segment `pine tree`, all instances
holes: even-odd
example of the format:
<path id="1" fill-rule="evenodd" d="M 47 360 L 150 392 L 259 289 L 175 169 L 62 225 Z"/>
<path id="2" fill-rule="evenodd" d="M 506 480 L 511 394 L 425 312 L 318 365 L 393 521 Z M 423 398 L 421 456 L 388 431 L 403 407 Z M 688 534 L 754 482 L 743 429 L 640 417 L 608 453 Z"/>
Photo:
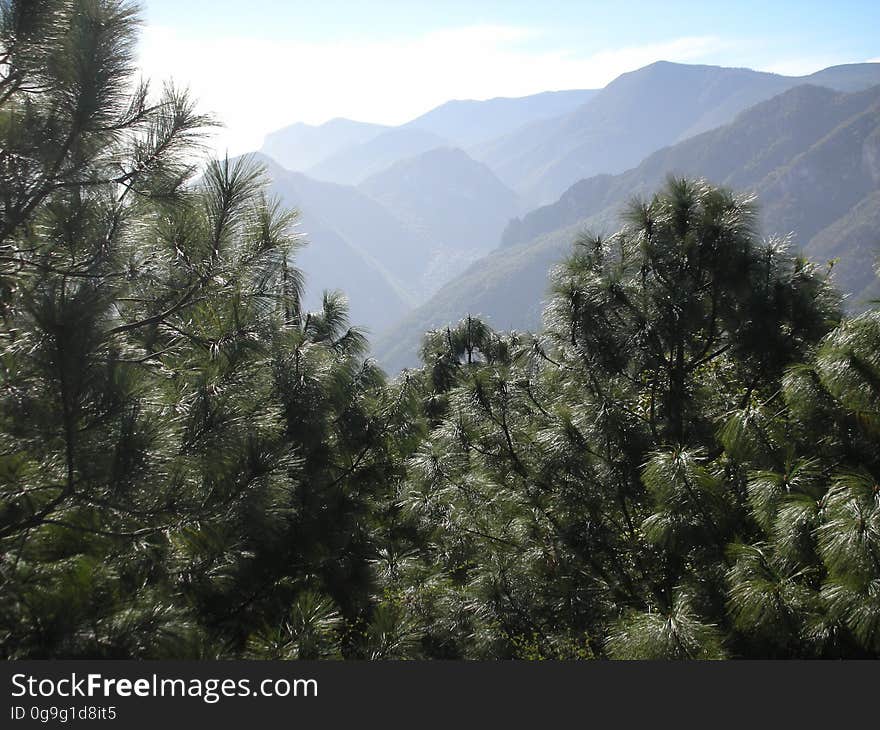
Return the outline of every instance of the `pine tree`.
<path id="1" fill-rule="evenodd" d="M 481 333 L 484 342 L 505 342 L 504 357 L 472 359 L 449 332 L 445 349 L 438 333 L 426 341 L 433 404 L 442 392 L 443 404 L 428 443 L 412 458 L 406 504 L 430 535 L 427 563 L 444 568 L 412 576 L 418 585 L 412 602 L 426 615 L 430 639 L 452 655 L 543 657 L 602 656 L 693 658 L 737 653 L 741 647 L 729 637 L 727 565 L 730 545 L 738 536 L 753 534 L 743 467 L 724 446 L 733 442 L 733 423 L 779 392 L 787 365 L 800 360 L 837 320 L 836 299 L 819 271 L 789 253 L 784 242 L 756 240 L 753 202 L 700 181 L 673 180 L 650 201 L 633 203 L 624 230 L 609 239 L 583 237 L 554 277 L 554 295 L 545 312 L 545 330 L 541 337 Z"/>
<path id="2" fill-rule="evenodd" d="M 2 4 L 2 135 L 0 251 L 3 326 L 0 360 L 0 535 L 4 600 L 0 609 L 0 644 L 6 657 L 184 657 L 395 653 L 393 605 L 384 600 L 373 565 L 388 492 L 399 470 L 398 448 L 416 437 L 405 389 L 389 389 L 376 365 L 364 359 L 365 339 L 348 324 L 344 297 L 327 293 L 321 312 L 301 310 L 302 277 L 290 259 L 301 242 L 292 234 L 293 217 L 264 195 L 265 177 L 247 159 L 212 161 L 199 170 L 201 135 L 212 123 L 185 94 L 169 86 L 155 99 L 145 84 L 131 88 L 137 20 L 133 4 L 111 0 L 6 3 Z"/>
<path id="3" fill-rule="evenodd" d="M 791 367 L 783 380 L 780 403 L 763 403 L 750 420 L 735 429 L 736 441 L 728 446 L 742 452 L 750 468 L 747 484 L 751 514 L 760 528 L 753 540 L 732 547 L 733 562 L 728 574 L 731 610 L 738 630 L 765 655 L 815 657 L 876 656 L 878 650 L 880 557 L 877 541 L 880 470 L 877 421 L 880 387 L 877 353 L 880 340 L 877 310 L 847 320 L 827 335 L 805 363 Z"/>
<path id="4" fill-rule="evenodd" d="M 133 84 L 137 9 L 122 0 L 0 1 L 0 651 L 5 657 L 274 658 L 571 658 L 876 657 L 880 642 L 880 312 L 843 319 L 828 274 L 790 251 L 790 241 L 757 238 L 755 201 L 702 181 L 671 179 L 651 200 L 634 202 L 615 236 L 578 238 L 570 257 L 555 270 L 541 333 L 497 332 L 477 316 L 425 335 L 422 367 L 389 381 L 373 360 L 340 292 L 326 292 L 317 312 L 304 310 L 293 214 L 267 196 L 265 174 L 247 158 L 202 161 L 201 138 L 214 123 L 182 90 Z"/>

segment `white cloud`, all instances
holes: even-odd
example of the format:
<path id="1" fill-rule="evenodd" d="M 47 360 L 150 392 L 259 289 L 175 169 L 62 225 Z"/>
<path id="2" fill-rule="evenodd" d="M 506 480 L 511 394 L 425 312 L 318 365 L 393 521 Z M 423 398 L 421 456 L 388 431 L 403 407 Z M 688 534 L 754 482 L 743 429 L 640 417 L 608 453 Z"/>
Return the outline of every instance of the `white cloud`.
<path id="1" fill-rule="evenodd" d="M 415 39 L 386 42 L 344 42 L 332 43 L 276 42 L 250 37 L 189 37 L 169 27 L 147 26 L 141 42 L 141 64 L 145 76 L 157 82 L 168 79 L 190 87 L 203 109 L 215 113 L 226 126 L 213 140 L 217 149 L 236 154 L 260 147 L 264 134 L 298 120 L 317 124 L 335 116 L 394 124 L 401 123 L 449 99 L 524 95 L 552 89 L 601 87 L 618 75 L 660 59 L 693 62 L 719 50 L 719 40 L 711 37 L 684 37 L 663 43 L 607 50 L 583 56 L 569 51 L 528 51 L 522 42 L 532 40 L 538 31 L 517 27 L 484 25 L 432 32 Z"/>

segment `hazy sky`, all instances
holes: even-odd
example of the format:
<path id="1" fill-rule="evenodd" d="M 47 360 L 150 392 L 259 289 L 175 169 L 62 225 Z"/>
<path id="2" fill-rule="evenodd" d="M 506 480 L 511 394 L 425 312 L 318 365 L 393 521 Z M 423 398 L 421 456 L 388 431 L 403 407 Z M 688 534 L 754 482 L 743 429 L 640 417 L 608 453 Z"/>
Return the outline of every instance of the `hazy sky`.
<path id="1" fill-rule="evenodd" d="M 391 124 L 402 123 L 449 99 L 525 95 L 545 90 L 601 87 L 619 74 L 659 60 L 741 66 L 800 76 L 830 65 L 880 59 L 880 0 L 812 0 L 722 2 L 539 0 L 393 0 L 362 2 L 351 0 L 247 0 L 142 0 L 145 24 L 141 44 L 141 62 L 146 76 L 156 81 L 168 79 L 190 87 L 203 109 L 214 112 L 227 126 L 215 136 L 215 147 L 236 154 L 260 147 L 265 133 L 297 121 L 316 124 L 337 116 Z"/>

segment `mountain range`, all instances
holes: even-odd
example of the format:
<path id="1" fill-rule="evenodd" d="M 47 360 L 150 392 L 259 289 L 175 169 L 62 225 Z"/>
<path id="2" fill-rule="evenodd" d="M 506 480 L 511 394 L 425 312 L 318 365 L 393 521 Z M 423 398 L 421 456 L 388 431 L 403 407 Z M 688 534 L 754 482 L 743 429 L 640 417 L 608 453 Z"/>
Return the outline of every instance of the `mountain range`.
<path id="1" fill-rule="evenodd" d="M 285 206 L 299 211 L 298 229 L 309 243 L 297 253 L 297 264 L 306 274 L 305 307 L 318 308 L 324 289 L 340 289 L 348 296 L 353 321 L 375 334 L 386 330 L 445 283 L 495 247 L 509 219 L 521 212 L 517 196 L 503 185 L 490 170 L 457 148 L 442 147 L 396 163 L 356 187 L 317 180 L 305 174 L 288 170 L 262 152 L 253 156 L 265 168 L 271 183 L 271 191 Z"/>
<path id="2" fill-rule="evenodd" d="M 510 223 L 502 237 L 502 245 L 445 286 L 375 344 L 380 359 L 391 371 L 414 364 L 421 332 L 460 318 L 465 313 L 481 314 L 498 328 L 536 328 L 548 285 L 547 272 L 566 255 L 576 237 L 583 232 L 611 233 L 619 226 L 621 213 L 630 199 L 649 196 L 669 175 L 700 176 L 740 191 L 756 193 L 760 207 L 761 234 L 795 235 L 793 243 L 817 263 L 837 259 L 833 275 L 854 309 L 877 292 L 873 267 L 880 250 L 880 87 L 847 94 L 816 86 L 799 86 L 743 112 L 734 122 L 655 152 L 636 167 L 618 175 L 598 175 L 574 184 L 555 202 Z"/>
<path id="3" fill-rule="evenodd" d="M 546 291 L 548 270 L 564 256 L 577 233 L 587 228 L 610 233 L 618 226 L 620 209 L 635 195 L 649 195 L 670 173 L 697 176 L 760 196 L 762 232 L 795 235 L 795 244 L 816 260 L 837 259 L 835 275 L 854 306 L 870 293 L 880 211 L 878 191 L 877 99 L 880 63 L 836 66 L 799 78 L 748 70 L 658 62 L 615 79 L 603 89 L 548 92 L 518 99 L 449 102 L 397 128 L 339 119 L 317 126 L 295 124 L 267 136 L 262 151 L 278 197 L 301 212 L 300 228 L 311 242 L 297 257 L 308 281 L 307 305 L 317 305 L 322 288 L 342 288 L 350 298 L 353 321 L 372 331 L 375 352 L 390 371 L 412 364 L 423 332 L 469 313 L 486 315 L 496 327 L 535 327 Z"/>
<path id="4" fill-rule="evenodd" d="M 528 124 L 566 114 L 582 105 L 597 92 L 593 90 L 568 90 L 545 92 L 525 97 L 513 98 L 499 97 L 483 101 L 469 100 L 451 100 L 398 127 L 392 127 L 338 118 L 316 126 L 297 123 L 267 135 L 260 151 L 287 169 L 307 173 L 312 177 L 338 183 L 357 184 L 373 172 L 378 172 L 392 162 L 426 151 L 437 146 L 451 146 L 467 149 L 506 135 Z"/>
<path id="5" fill-rule="evenodd" d="M 525 97 L 515 98 L 500 97 L 484 101 L 464 100 L 452 100 L 409 122 L 406 126 L 425 130 L 447 139 L 456 146 L 468 149 L 504 136 L 528 124 L 566 114 L 581 106 L 596 94 L 598 90 L 567 90 L 545 92 Z"/>
<path id="6" fill-rule="evenodd" d="M 601 173 L 617 173 L 633 167 L 653 151 L 732 121 L 739 112 L 797 85 L 816 84 L 843 91 L 851 91 L 880 81 L 873 63 L 827 69 L 808 76 L 790 77 L 744 69 L 670 63 L 661 61 L 617 78 L 579 107 L 565 115 L 530 125 L 475 152 L 475 156 L 495 171 L 503 181 L 526 198 L 540 204 L 551 202 L 577 181 Z"/>

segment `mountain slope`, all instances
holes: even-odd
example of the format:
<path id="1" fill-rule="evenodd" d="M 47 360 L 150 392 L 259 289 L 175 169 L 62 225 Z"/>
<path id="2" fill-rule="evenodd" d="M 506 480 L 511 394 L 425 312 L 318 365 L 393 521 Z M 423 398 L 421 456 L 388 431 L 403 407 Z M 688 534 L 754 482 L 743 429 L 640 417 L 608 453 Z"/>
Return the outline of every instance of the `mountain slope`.
<path id="1" fill-rule="evenodd" d="M 381 332 L 411 309 L 413 301 L 381 263 L 382 257 L 393 260 L 399 253 L 392 248 L 397 240 L 409 241 L 416 237 L 380 206 L 357 190 L 311 180 L 304 175 L 286 170 L 275 161 L 262 153 L 254 153 L 253 160 L 265 168 L 270 185 L 269 192 L 278 197 L 283 205 L 298 212 L 297 230 L 305 239 L 306 245 L 296 253 L 295 264 L 305 276 L 304 307 L 314 310 L 320 306 L 323 290 L 343 290 L 349 300 L 351 321 L 375 333 Z M 359 221 L 362 226 L 367 235 L 363 235 L 359 229 Z"/>
<path id="2" fill-rule="evenodd" d="M 807 77 L 788 77 L 742 69 L 658 62 L 619 77 L 570 114 L 530 125 L 474 152 L 475 156 L 495 171 L 504 182 L 529 199 L 545 202 L 555 199 L 575 181 L 601 173 L 617 173 L 635 165 L 652 151 L 729 122 L 741 111 L 797 85 L 813 82 L 848 91 L 880 83 L 880 64 L 859 64 L 829 68 Z"/>
<path id="3" fill-rule="evenodd" d="M 373 333 L 383 332 L 410 309 L 410 303 L 379 266 L 333 229 L 332 225 L 311 213 L 303 211 L 299 228 L 309 242 L 296 256 L 296 266 L 306 275 L 304 305 L 309 310 L 320 309 L 322 292 L 326 290 L 340 290 L 348 297 L 350 317 L 352 323 Z"/>
<path id="4" fill-rule="evenodd" d="M 814 236 L 809 243 L 810 254 L 817 260 L 834 261 L 834 273 L 837 280 L 849 282 L 854 308 L 859 309 L 863 302 L 880 298 L 880 283 L 869 262 L 877 260 L 880 255 L 880 191 L 873 191 L 843 216 Z"/>
<path id="5" fill-rule="evenodd" d="M 517 196 L 502 184 L 486 166 L 473 160 L 462 150 L 455 148 L 438 148 L 395 164 L 361 184 L 360 189 L 394 213 L 409 227 L 420 232 L 432 244 L 433 254 L 431 262 L 420 273 L 419 289 L 430 293 L 494 247 L 506 224 L 519 210 Z"/>
<path id="6" fill-rule="evenodd" d="M 619 175 L 590 178 L 571 187 L 554 205 L 539 209 L 509 227 L 503 238 L 506 246 L 494 251 L 441 289 L 431 300 L 408 315 L 404 321 L 376 343 L 376 350 L 389 370 L 414 364 L 417 344 L 426 329 L 459 319 L 464 313 L 485 314 L 496 327 L 535 327 L 546 289 L 548 268 L 565 256 L 577 234 L 586 229 L 610 232 L 618 227 L 621 208 L 635 195 L 647 196 L 661 185 L 667 174 L 708 177 L 712 182 L 755 192 L 760 199 L 762 228 L 765 233 L 795 233 L 797 245 L 818 261 L 841 256 L 835 271 L 837 283 L 850 294 L 853 307 L 868 295 L 874 261 L 880 250 L 880 229 L 873 227 L 879 213 L 877 192 L 880 187 L 880 87 L 853 94 L 840 94 L 821 87 L 798 86 L 741 114 L 733 123 L 656 152 L 635 168 Z"/>
<path id="7" fill-rule="evenodd" d="M 287 169 L 294 171 L 303 171 L 344 149 L 366 142 L 387 130 L 385 126 L 338 118 L 317 126 L 301 123 L 297 123 L 271 133 L 266 136 L 261 151 Z"/>
<path id="8" fill-rule="evenodd" d="M 844 92 L 852 92 L 867 89 L 880 83 L 880 63 L 868 63 L 846 64 L 829 67 L 804 77 L 795 78 L 800 83 L 807 83 L 822 86 Z"/>
<path id="9" fill-rule="evenodd" d="M 304 213 L 317 217 L 352 244 L 376 266 L 380 268 L 398 291 L 404 293 L 407 301 L 421 301 L 426 297 L 418 287 L 417 279 L 431 254 L 433 243 L 416 228 L 405 223 L 391 211 L 356 188 L 313 180 L 301 173 L 288 173 L 275 183 L 286 203 L 297 206 Z M 333 268 L 340 270 L 348 266 L 344 260 L 332 262 Z"/>
<path id="10" fill-rule="evenodd" d="M 811 86 L 800 86 L 746 111 L 731 124 L 658 151 L 648 157 L 637 167 L 615 176 L 605 175 L 585 179 L 573 185 L 553 204 L 536 209 L 521 219 L 513 220 L 502 236 L 501 246 L 511 246 L 573 224 L 597 213 L 603 209 L 639 194 L 649 194 L 671 171 L 704 176 L 717 183 L 738 189 L 753 185 L 817 142 L 831 130 L 869 107 L 876 92 L 871 90 L 857 94 L 839 94 L 828 89 Z"/>
<path id="11" fill-rule="evenodd" d="M 471 158 L 462 149 L 446 147 L 433 149 L 416 157 L 401 161 L 362 183 L 360 189 L 393 210 L 403 219 L 424 226 L 433 238 L 456 248 L 494 249 L 502 229 L 519 208 L 517 196 L 499 180 L 489 168 Z"/>
<path id="12" fill-rule="evenodd" d="M 593 90 L 567 90 L 545 92 L 529 96 L 516 98 L 499 97 L 483 101 L 467 100 L 452 100 L 409 122 L 405 126 L 426 130 L 446 139 L 459 147 L 467 148 L 507 134 L 526 124 L 568 113 L 584 103 L 597 92 Z"/>
<path id="13" fill-rule="evenodd" d="M 349 185 L 358 185 L 367 178 L 385 169 L 397 161 L 415 156 L 434 148 L 447 145 L 446 140 L 431 132 L 411 127 L 401 127 L 388 130 L 362 143 L 345 148 L 326 158 L 306 171 L 310 177 L 320 180 Z"/>
<path id="14" fill-rule="evenodd" d="M 287 171 L 266 155 L 258 154 L 255 158 L 267 168 L 272 190 L 286 207 L 300 211 L 299 228 L 309 243 L 298 255 L 297 264 L 306 274 L 306 306 L 318 307 L 323 289 L 342 289 L 350 299 L 352 320 L 376 333 L 384 330 L 417 304 L 426 300 L 436 289 L 492 248 L 507 221 L 518 212 L 516 196 L 502 185 L 487 168 L 456 149 L 441 148 L 395 165 L 369 180 L 362 189 L 312 179 L 305 174 Z"/>

